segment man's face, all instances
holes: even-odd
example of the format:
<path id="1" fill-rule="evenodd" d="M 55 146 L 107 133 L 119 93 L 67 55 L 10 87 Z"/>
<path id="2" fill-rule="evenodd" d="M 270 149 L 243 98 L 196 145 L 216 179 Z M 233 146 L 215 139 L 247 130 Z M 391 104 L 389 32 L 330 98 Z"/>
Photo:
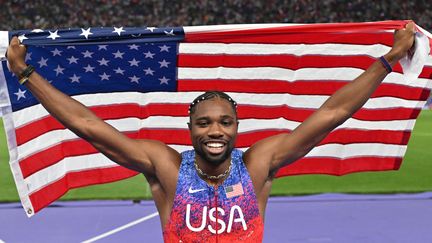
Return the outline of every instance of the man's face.
<path id="1" fill-rule="evenodd" d="M 198 155 L 207 162 L 213 165 L 219 165 L 229 158 L 234 146 L 237 134 L 238 122 L 234 111 L 229 101 L 218 97 L 217 97 L 202 101 L 196 105 L 195 110 L 191 117 L 189 127 L 191 134 L 192 143 L 195 150 Z"/>

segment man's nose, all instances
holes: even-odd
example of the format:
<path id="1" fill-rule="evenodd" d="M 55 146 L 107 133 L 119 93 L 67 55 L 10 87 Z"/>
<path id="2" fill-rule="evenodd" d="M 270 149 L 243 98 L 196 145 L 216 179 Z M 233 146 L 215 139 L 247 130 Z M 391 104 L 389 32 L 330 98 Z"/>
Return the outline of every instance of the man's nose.
<path id="1" fill-rule="evenodd" d="M 217 123 L 213 123 L 209 128 L 208 135 L 210 137 L 217 138 L 223 136 L 223 133 L 221 129 Z"/>

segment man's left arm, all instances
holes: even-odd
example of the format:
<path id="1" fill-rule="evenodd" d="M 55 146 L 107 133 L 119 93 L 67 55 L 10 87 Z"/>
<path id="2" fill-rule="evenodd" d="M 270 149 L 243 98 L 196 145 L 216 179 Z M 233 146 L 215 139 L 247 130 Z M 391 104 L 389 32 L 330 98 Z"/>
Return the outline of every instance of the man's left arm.
<path id="1" fill-rule="evenodd" d="M 377 60 L 363 73 L 354 80 L 337 91 L 316 111 L 300 125 L 290 133 L 279 134 L 259 141 L 250 148 L 245 154 L 245 161 L 252 162 L 250 166 L 254 167 L 259 165 L 261 171 L 265 165 L 270 173 L 266 175 L 271 177 L 283 166 L 289 164 L 304 156 L 329 134 L 334 129 L 348 119 L 358 110 L 363 106 L 389 72 L 381 61 Z M 395 32 L 394 37 L 394 44 L 390 51 L 384 55 L 385 60 L 392 66 L 396 64 L 406 54 L 413 44 L 415 31 L 413 22 L 411 22 L 402 29 Z"/>

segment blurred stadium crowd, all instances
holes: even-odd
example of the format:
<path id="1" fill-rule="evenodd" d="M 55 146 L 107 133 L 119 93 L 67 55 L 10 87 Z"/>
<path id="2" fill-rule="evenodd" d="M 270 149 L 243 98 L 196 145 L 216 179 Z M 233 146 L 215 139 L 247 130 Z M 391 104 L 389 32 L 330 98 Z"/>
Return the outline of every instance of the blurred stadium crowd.
<path id="1" fill-rule="evenodd" d="M 148 0 L 144 1 L 134 0 L 96 0 L 92 1 L 84 0 L 66 0 L 62 1 L 54 0 L 37 0 L 33 1 L 21 0 L 0 0 L 0 5 L 3 9 L 0 13 L 0 30 L 43 28 L 44 29 L 75 27 L 104 26 L 166 26 L 224 24 L 285 22 L 296 23 L 341 22 L 355 22 L 374 21 L 394 19 L 413 19 L 417 24 L 430 31 L 432 27 L 432 0 L 416 0 L 412 1 L 400 0 L 385 0 L 381 1 L 361 0 L 346 1 L 342 0 L 239 0 L 181 0 L 177 1 L 159 0 Z"/>

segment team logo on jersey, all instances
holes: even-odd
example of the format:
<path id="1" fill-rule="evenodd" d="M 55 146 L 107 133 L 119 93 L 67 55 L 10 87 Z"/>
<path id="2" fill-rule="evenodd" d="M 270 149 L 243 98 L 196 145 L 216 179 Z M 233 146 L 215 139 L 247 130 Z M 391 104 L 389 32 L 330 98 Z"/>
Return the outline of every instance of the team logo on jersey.
<path id="1" fill-rule="evenodd" d="M 188 190 L 189 193 L 192 194 L 199 192 L 206 190 L 202 188 L 203 189 L 193 189 L 191 185 Z"/>
<path id="2" fill-rule="evenodd" d="M 221 218 L 216 217 L 215 213 L 224 216 L 226 212 L 222 208 L 218 207 L 214 207 L 209 210 L 207 206 L 203 206 L 201 213 L 202 219 L 200 225 L 192 225 L 190 220 L 191 218 L 191 204 L 187 204 L 186 211 L 186 224 L 189 229 L 194 232 L 200 232 L 205 230 L 206 226 L 209 231 L 213 234 L 220 234 L 225 232 L 230 233 L 232 229 L 234 223 L 240 223 L 244 231 L 248 230 L 247 229 L 247 225 L 241 208 L 237 205 L 232 206 L 229 213 L 229 219 L 227 223 Z M 210 222 L 216 222 L 221 227 L 217 227 L 214 229 Z M 207 223 L 207 217 L 210 220 Z"/>

